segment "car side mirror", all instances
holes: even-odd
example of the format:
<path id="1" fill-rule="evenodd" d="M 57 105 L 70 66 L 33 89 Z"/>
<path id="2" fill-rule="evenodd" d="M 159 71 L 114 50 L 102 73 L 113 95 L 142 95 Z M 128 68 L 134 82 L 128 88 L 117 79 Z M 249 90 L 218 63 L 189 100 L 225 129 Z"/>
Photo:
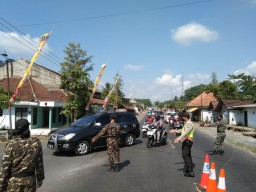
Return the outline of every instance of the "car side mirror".
<path id="1" fill-rule="evenodd" d="M 99 122 L 97 123 L 95 123 L 95 127 L 100 127 L 101 125 L 101 123 Z"/>

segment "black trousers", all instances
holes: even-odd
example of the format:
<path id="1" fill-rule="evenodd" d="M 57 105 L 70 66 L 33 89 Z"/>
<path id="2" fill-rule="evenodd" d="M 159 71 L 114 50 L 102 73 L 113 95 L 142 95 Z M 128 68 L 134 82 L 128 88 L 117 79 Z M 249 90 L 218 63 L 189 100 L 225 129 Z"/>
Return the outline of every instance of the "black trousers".
<path id="1" fill-rule="evenodd" d="M 193 163 L 191 153 L 191 149 L 193 145 L 193 141 L 186 139 L 188 140 L 183 141 L 182 146 L 182 155 L 184 162 L 187 167 L 192 167 L 193 165 Z"/>

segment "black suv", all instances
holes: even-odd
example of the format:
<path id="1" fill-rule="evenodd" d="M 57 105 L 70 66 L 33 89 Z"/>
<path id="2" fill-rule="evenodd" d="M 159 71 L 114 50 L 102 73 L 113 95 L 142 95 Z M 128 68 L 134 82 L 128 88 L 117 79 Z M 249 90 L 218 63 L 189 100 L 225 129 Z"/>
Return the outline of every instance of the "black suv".
<path id="1" fill-rule="evenodd" d="M 130 146 L 134 144 L 135 138 L 138 138 L 140 135 L 140 126 L 138 121 L 134 114 L 127 112 L 115 112 L 113 113 L 98 113 L 90 115 L 87 115 L 79 119 L 75 122 L 69 127 L 64 129 L 61 129 L 52 134 L 49 139 L 47 146 L 48 148 L 63 151 L 70 151 L 75 152 L 76 155 L 84 155 L 88 153 L 95 148 L 106 146 L 106 136 L 101 137 L 98 141 L 92 144 L 91 139 L 102 130 L 104 126 L 110 122 L 110 118 L 111 114 L 115 114 L 117 117 L 116 122 L 120 125 L 121 129 L 120 139 L 120 143 L 124 143 L 125 145 Z"/>

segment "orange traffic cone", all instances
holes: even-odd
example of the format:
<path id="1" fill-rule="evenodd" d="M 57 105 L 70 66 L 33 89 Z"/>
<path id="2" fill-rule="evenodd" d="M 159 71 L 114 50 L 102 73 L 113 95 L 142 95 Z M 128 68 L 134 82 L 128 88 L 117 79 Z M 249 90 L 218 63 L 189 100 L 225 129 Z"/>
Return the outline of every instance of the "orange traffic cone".
<path id="1" fill-rule="evenodd" d="M 203 171 L 201 178 L 201 180 L 199 186 L 202 188 L 206 189 L 208 184 L 210 172 L 209 156 L 210 155 L 206 155 L 205 157 Z"/>
<path id="2" fill-rule="evenodd" d="M 217 192 L 226 192 L 225 176 L 225 172 L 224 169 L 221 169 L 220 172 L 218 185 L 217 190 Z"/>
<path id="3" fill-rule="evenodd" d="M 211 163 L 210 174 L 209 179 L 206 192 L 217 192 L 217 187 L 216 176 L 215 167 L 215 163 L 213 162 Z"/>

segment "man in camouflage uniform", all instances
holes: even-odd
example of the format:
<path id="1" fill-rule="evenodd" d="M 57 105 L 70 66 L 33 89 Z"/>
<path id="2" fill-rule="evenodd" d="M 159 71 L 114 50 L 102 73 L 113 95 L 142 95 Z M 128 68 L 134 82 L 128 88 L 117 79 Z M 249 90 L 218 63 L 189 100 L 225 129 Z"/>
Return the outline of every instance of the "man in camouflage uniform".
<path id="1" fill-rule="evenodd" d="M 0 172 L 0 192 L 35 192 L 37 187 L 41 187 L 43 183 L 44 177 L 44 171 L 41 141 L 37 138 L 30 138 L 30 132 L 29 127 L 30 123 L 25 119 L 18 119 L 15 124 L 15 130 L 13 130 L 13 137 L 6 145 L 5 151 L 3 156 L 2 165 Z"/>
<path id="2" fill-rule="evenodd" d="M 107 134 L 107 144 L 109 159 L 110 168 L 109 171 L 112 172 L 116 172 L 120 171 L 119 167 L 120 159 L 119 139 L 120 133 L 120 125 L 116 123 L 116 115 L 112 114 L 110 118 L 110 120 L 111 122 L 104 127 L 92 140 L 93 144 L 95 142 L 101 137 L 106 134 Z"/>
<path id="3" fill-rule="evenodd" d="M 224 153 L 223 146 L 224 140 L 226 136 L 225 129 L 226 131 L 226 124 L 225 120 L 224 120 L 222 115 L 218 115 L 217 118 L 218 119 L 217 126 L 217 137 L 215 143 L 214 142 L 212 150 L 210 154 L 211 155 L 213 155 L 217 153 L 217 149 L 219 146 L 220 151 L 220 155 L 222 155 Z"/>

